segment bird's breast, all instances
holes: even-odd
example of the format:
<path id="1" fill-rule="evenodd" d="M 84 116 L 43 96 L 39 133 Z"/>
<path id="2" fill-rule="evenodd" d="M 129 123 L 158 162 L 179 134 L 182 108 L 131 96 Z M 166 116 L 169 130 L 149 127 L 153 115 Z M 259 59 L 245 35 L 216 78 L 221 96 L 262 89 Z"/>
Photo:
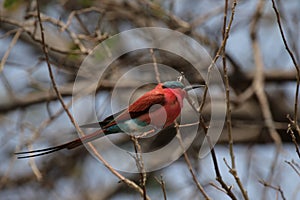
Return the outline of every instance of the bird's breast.
<path id="1" fill-rule="evenodd" d="M 167 115 L 166 124 L 165 122 L 165 127 L 166 127 L 172 124 L 174 121 L 179 115 L 181 111 L 181 109 L 183 105 L 183 98 L 182 94 L 177 93 L 172 91 L 165 93 L 165 103 L 164 108 L 166 111 Z"/>

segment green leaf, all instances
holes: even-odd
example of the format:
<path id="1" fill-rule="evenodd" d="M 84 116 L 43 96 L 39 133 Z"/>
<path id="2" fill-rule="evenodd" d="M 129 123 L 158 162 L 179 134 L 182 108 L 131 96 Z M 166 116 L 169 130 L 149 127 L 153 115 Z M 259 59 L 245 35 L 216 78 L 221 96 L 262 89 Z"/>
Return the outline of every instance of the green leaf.
<path id="1" fill-rule="evenodd" d="M 4 4 L 4 8 L 10 8 L 17 2 L 19 1 L 17 0 L 5 0 L 3 6 Z"/>

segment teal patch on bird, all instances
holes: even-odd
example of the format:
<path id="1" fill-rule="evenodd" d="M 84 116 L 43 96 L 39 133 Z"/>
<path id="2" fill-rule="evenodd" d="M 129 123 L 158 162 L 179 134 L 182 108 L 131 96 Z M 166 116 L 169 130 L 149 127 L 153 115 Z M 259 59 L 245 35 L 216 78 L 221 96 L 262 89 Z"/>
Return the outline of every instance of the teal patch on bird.
<path id="1" fill-rule="evenodd" d="M 165 88 L 170 88 L 174 89 L 175 88 L 179 88 L 183 89 L 184 87 L 183 83 L 182 83 L 178 81 L 167 81 L 163 83 L 162 87 Z"/>
<path id="2" fill-rule="evenodd" d="M 121 122 L 115 125 L 111 126 L 106 129 L 106 132 L 113 133 L 124 132 L 128 133 L 135 132 L 143 132 L 145 126 L 150 125 L 147 122 L 141 121 L 138 119 L 133 119 L 123 122 Z"/>
<path id="3" fill-rule="evenodd" d="M 116 124 L 116 125 L 111 126 L 105 129 L 105 133 L 107 134 L 116 133 L 123 132 L 121 128 Z"/>

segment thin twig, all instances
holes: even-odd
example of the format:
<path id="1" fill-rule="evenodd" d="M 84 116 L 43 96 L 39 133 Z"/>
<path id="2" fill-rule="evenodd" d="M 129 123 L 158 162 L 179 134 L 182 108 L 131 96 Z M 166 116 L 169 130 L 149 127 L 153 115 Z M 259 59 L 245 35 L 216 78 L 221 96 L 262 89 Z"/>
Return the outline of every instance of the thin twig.
<path id="1" fill-rule="evenodd" d="M 8 31 L 2 35 L 1 34 L 0 39 L 6 39 L 4 38 L 8 37 L 13 34 L 17 32 L 19 32 L 17 31 L 21 28 L 15 28 L 17 29 L 13 29 Z M 0 19 L 1 21 L 1 17 Z"/>
<path id="2" fill-rule="evenodd" d="M 286 33 L 287 37 L 285 38 L 289 38 L 293 39 L 290 41 L 298 41 L 298 32 L 293 31 L 296 29 L 297 31 L 299 28 L 299 24 L 296 23 L 298 22 L 297 20 L 293 14 L 289 12 L 287 13 L 291 14 L 293 22 L 289 26 L 288 21 L 288 17 L 285 17 L 285 6 L 281 5 L 284 4 L 285 4 L 285 2 L 279 1 L 277 1 L 277 8 L 280 18 L 284 19 L 282 21 L 286 22 Z M 299 52 L 298 43 L 299 42 L 292 42 L 292 44 L 290 44 L 291 48 L 290 49 L 294 52 Z M 295 57 L 298 62 L 298 67 L 299 65 L 300 57 L 300 54 L 294 54 Z"/>
<path id="3" fill-rule="evenodd" d="M 36 139 L 40 137 L 40 135 L 45 128 L 52 122 L 61 115 L 64 111 L 64 109 L 62 108 L 55 113 L 49 118 L 42 122 L 38 128 L 34 130 L 33 131 L 32 137 L 27 141 L 24 143 L 31 146 L 31 145 L 35 140 L 36 142 Z M 65 106 L 68 108 L 72 105 L 72 101 L 71 101 Z"/>
<path id="4" fill-rule="evenodd" d="M 218 15 L 221 14 L 224 9 L 224 8 L 225 7 L 222 6 L 218 7 L 214 9 L 203 15 L 201 12 L 201 15 L 198 17 L 197 17 L 190 22 L 191 26 L 194 27 L 198 27 L 202 24 L 208 21 L 209 19 Z"/>
<path id="5" fill-rule="evenodd" d="M 298 169 L 294 166 L 293 162 L 287 161 L 285 161 L 286 163 L 290 165 L 295 172 L 296 172 L 299 177 L 300 177 L 300 173 Z"/>
<path id="6" fill-rule="evenodd" d="M 13 171 L 16 159 L 15 157 L 12 157 L 10 161 L 9 162 L 8 166 L 5 172 L 2 172 L 2 176 L 1 174 L 2 177 L 0 179 L 0 189 L 2 189 L 9 179 L 9 176 L 12 172 Z"/>
<path id="7" fill-rule="evenodd" d="M 9 46 L 1 60 L 0 65 L 0 71 L 1 73 L 3 69 L 5 64 L 12 49 L 15 45 L 23 31 L 23 30 L 19 28 L 15 35 L 14 36 Z"/>
<path id="8" fill-rule="evenodd" d="M 42 40 L 39 38 L 41 37 L 36 36 L 35 32 L 36 31 L 31 28 L 35 26 L 35 22 L 29 22 L 24 25 L 24 24 L 12 19 L 5 18 L 0 16 L 0 20 L 2 23 L 6 23 L 17 27 L 20 28 L 30 36 L 32 40 L 33 40 L 41 44 L 42 46 Z M 88 53 L 86 52 L 82 52 L 79 50 L 66 50 L 53 46 L 50 45 L 46 43 L 45 45 L 49 50 L 57 52 L 63 54 L 81 55 L 85 55 Z M 54 20 L 52 18 L 48 18 L 48 20 Z M 59 21 L 55 21 L 56 22 L 52 24 L 56 25 L 58 24 L 54 24 Z"/>
<path id="9" fill-rule="evenodd" d="M 134 159 L 135 159 L 138 170 L 140 173 L 141 179 L 140 184 L 143 191 L 143 194 L 141 194 L 144 200 L 148 199 L 147 198 L 146 185 L 147 175 L 145 169 L 143 160 L 142 156 L 142 152 L 141 147 L 138 141 L 138 138 L 134 137 L 136 136 L 132 136 L 130 137 L 133 143 L 135 151 L 135 155 Z"/>
<path id="10" fill-rule="evenodd" d="M 220 184 L 225 191 L 226 194 L 233 200 L 237 200 L 237 198 L 232 191 L 232 187 L 231 186 L 229 187 L 224 181 L 222 177 L 219 169 L 217 160 L 214 148 L 211 141 L 210 142 L 210 138 L 207 134 L 208 128 L 205 123 L 205 121 L 202 115 L 200 113 L 199 120 L 200 124 L 203 130 L 204 130 L 205 136 L 209 145 L 211 150 L 211 154 L 213 162 L 216 175 L 216 179 Z M 201 113 L 204 106 L 205 99 L 203 97 L 203 100 L 198 111 Z M 204 93 L 207 93 L 208 90 L 207 83 L 206 86 Z M 206 94 L 204 94 L 204 97 L 206 97 Z M 192 103 L 191 106 L 193 106 Z"/>
<path id="11" fill-rule="evenodd" d="M 71 122 L 75 127 L 78 132 L 83 136 L 84 134 L 77 123 L 74 119 L 66 106 L 60 93 L 57 87 L 53 74 L 49 60 L 48 53 L 47 49 L 45 44 L 44 31 L 40 14 L 39 4 L 39 0 L 37 0 L 37 12 L 38 20 L 40 28 L 42 41 L 42 47 L 45 57 L 48 68 L 49 74 L 52 84 L 52 85 L 61 104 L 68 116 Z M 143 190 L 136 184 L 132 181 L 128 179 L 123 176 L 113 168 L 109 164 L 104 158 L 100 155 L 92 144 L 88 143 L 87 145 L 90 147 L 96 157 L 103 163 L 106 168 L 110 170 L 113 174 L 130 187 L 134 189 L 140 193 L 141 194 L 143 194 Z M 148 195 L 146 199 L 149 199 Z"/>
<path id="12" fill-rule="evenodd" d="M 295 57 L 288 44 L 282 27 L 280 18 L 280 14 L 276 6 L 275 1 L 276 0 L 272 0 L 272 4 L 275 14 L 276 14 L 277 22 L 284 45 L 293 63 L 297 73 L 297 83 L 295 96 L 294 109 L 294 124 L 299 135 L 300 135 L 300 128 L 298 124 L 298 97 L 299 93 L 300 75 L 300 70 Z"/>
<path id="13" fill-rule="evenodd" d="M 78 10 L 73 11 L 70 13 L 67 21 L 65 25 L 61 27 L 61 32 L 64 32 L 70 25 L 74 16 L 82 14 L 89 12 L 97 12 L 101 14 L 101 13 L 105 11 L 103 11 L 99 8 L 95 7 L 90 7 L 86 8 Z"/>
<path id="14" fill-rule="evenodd" d="M 224 78 L 226 94 L 226 121 L 228 136 L 229 144 L 229 148 L 231 159 L 231 164 L 232 168 L 235 168 L 235 158 L 233 148 L 232 128 L 231 120 L 231 116 L 230 97 L 230 90 L 228 74 L 227 69 L 225 53 L 226 49 L 226 42 L 224 45 L 222 56 L 223 69 L 224 73 Z M 222 32 L 223 36 L 223 41 L 225 38 L 226 26 L 227 18 L 228 0 L 225 0 L 224 18 L 223 21 L 223 28 Z"/>
<path id="15" fill-rule="evenodd" d="M 265 0 L 261 0 L 258 4 L 257 6 L 257 10 L 255 15 L 253 23 L 251 26 L 251 35 L 253 51 L 254 60 L 256 68 L 256 71 L 253 83 L 253 87 L 261 108 L 265 123 L 267 127 L 272 138 L 276 144 L 279 149 L 281 143 L 281 139 L 279 136 L 278 132 L 276 131 L 273 119 L 268 100 L 266 94 L 264 90 L 264 81 L 263 70 L 264 66 L 261 51 L 258 43 L 257 36 L 256 31 L 257 33 L 257 25 L 263 10 Z"/>
<path id="16" fill-rule="evenodd" d="M 260 182 L 263 186 L 271 188 L 279 192 L 283 200 L 287 200 L 286 199 L 284 195 L 284 193 L 280 186 L 277 187 L 272 185 L 268 183 L 263 180 L 259 180 L 259 184 Z"/>
<path id="17" fill-rule="evenodd" d="M 300 172 L 300 165 L 293 160 L 292 159 L 292 163 Z"/>
<path id="18" fill-rule="evenodd" d="M 14 164 L 16 160 L 16 157 L 12 157 L 9 163 L 7 170 L 4 172 L 2 172 L 2 177 L 0 179 L 0 190 L 7 185 L 7 181 L 9 180 L 9 175 L 13 172 Z M 20 113 L 17 118 L 16 121 L 16 123 L 10 123 L 12 124 L 16 124 L 16 132 L 20 132 L 21 137 L 22 136 L 24 132 L 23 126 L 22 125 L 22 121 L 25 115 L 24 113 Z M 17 145 L 15 150 L 16 150 L 17 153 L 19 149 L 19 145 Z M 39 180 L 38 178 L 37 176 L 37 180 Z"/>
<path id="19" fill-rule="evenodd" d="M 34 159 L 32 158 L 30 158 L 29 163 L 30 166 L 38 181 L 41 181 L 43 177 L 42 174 L 38 168 Z M 31 147 L 30 149 L 32 149 Z"/>
<path id="20" fill-rule="evenodd" d="M 4 72 L 2 71 L 0 74 L 0 78 L 3 83 L 4 86 L 6 90 L 11 101 L 13 102 L 17 100 L 17 98 L 11 85 Z"/>
<path id="21" fill-rule="evenodd" d="M 45 57 L 46 62 L 48 69 L 50 79 L 54 90 L 59 101 L 72 123 L 76 128 L 76 130 L 79 130 L 79 132 L 83 132 L 80 129 L 79 125 L 76 122 L 69 111 L 66 105 L 65 104 L 60 92 L 59 91 L 55 80 L 49 59 L 48 51 L 46 47 L 45 42 L 44 29 L 42 23 L 41 16 L 39 8 L 39 0 L 37 0 L 37 10 L 38 14 L 37 15 L 41 33 L 41 39 L 43 44 L 42 47 Z"/>
<path id="22" fill-rule="evenodd" d="M 203 100 L 200 105 L 199 109 L 199 113 L 201 113 L 204 107 L 205 101 L 207 95 L 209 82 L 210 78 L 210 74 L 211 68 L 213 68 L 215 65 L 217 61 L 222 54 L 226 45 L 228 37 L 229 37 L 229 33 L 231 29 L 234 17 L 235 12 L 235 8 L 237 4 L 236 0 L 233 3 L 231 16 L 230 17 L 229 23 L 226 29 L 224 34 L 223 35 L 223 39 L 221 44 L 215 56 L 211 62 L 210 67 L 209 65 L 208 70 L 206 82 L 203 95 Z"/>
<path id="23" fill-rule="evenodd" d="M 276 144 L 279 149 L 281 145 L 281 139 L 279 136 L 279 134 L 275 128 L 275 127 L 271 111 L 270 112 L 270 107 L 266 94 L 264 90 L 264 78 L 263 73 L 264 65 L 261 51 L 260 46 L 257 39 L 257 31 L 258 23 L 261 17 L 263 10 L 265 1 L 264 0 L 260 0 L 258 3 L 256 11 L 253 22 L 251 25 L 250 30 L 250 36 L 252 41 L 253 55 L 256 68 L 256 71 L 252 86 L 256 95 L 257 96 L 264 120 L 267 127 L 270 135 Z"/>
<path id="24" fill-rule="evenodd" d="M 197 179 L 197 178 L 194 171 L 189 158 L 187 154 L 184 150 L 183 142 L 182 139 L 178 124 L 175 120 L 175 125 L 177 133 L 176 136 L 179 142 L 181 147 L 184 152 L 183 151 L 184 158 L 188 167 L 188 168 L 197 187 L 202 194 L 206 200 L 210 200 L 211 199 L 205 191 L 203 187 L 201 185 Z"/>
<path id="25" fill-rule="evenodd" d="M 167 200 L 167 197 L 165 185 L 165 181 L 164 181 L 162 176 L 161 175 L 159 180 L 157 177 L 154 177 L 156 181 L 160 184 L 163 194 L 164 198 L 164 200 Z"/>
<path id="26" fill-rule="evenodd" d="M 69 29 L 66 29 L 66 31 L 69 35 L 72 40 L 73 40 L 74 44 L 76 44 L 82 53 L 90 53 L 91 51 L 91 49 L 86 48 L 82 42 L 79 39 L 76 33 L 75 33 Z M 64 23 L 61 21 L 46 15 L 45 15 L 41 13 L 40 12 L 39 16 L 38 16 L 42 23 L 43 22 L 49 22 L 57 26 L 62 27 L 64 26 Z M 33 16 L 36 17 L 36 13 L 34 12 L 28 13 L 29 16 Z M 43 31 L 44 33 L 44 30 Z"/>
<path id="27" fill-rule="evenodd" d="M 206 137 L 211 149 L 211 153 L 214 166 L 214 168 L 216 175 L 216 180 L 220 183 L 222 187 L 226 192 L 227 195 L 233 200 L 237 200 L 237 198 L 232 191 L 232 186 L 228 186 L 224 181 L 220 172 L 217 159 L 215 152 L 214 147 L 213 147 L 211 142 L 209 136 L 206 136 Z"/>
<path id="28" fill-rule="evenodd" d="M 123 182 L 127 184 L 130 187 L 134 189 L 142 195 L 144 194 L 143 189 L 134 182 L 126 178 L 118 172 L 113 168 L 110 165 L 99 153 L 96 149 L 91 143 L 87 143 L 87 144 L 94 154 L 104 165 L 107 168 L 117 177 Z M 150 199 L 147 195 L 146 198 L 147 200 Z"/>
<path id="29" fill-rule="evenodd" d="M 225 41 L 222 56 L 222 60 L 224 73 L 224 77 L 226 93 L 226 120 L 227 130 L 228 136 L 229 150 L 231 161 L 231 167 L 229 166 L 228 165 L 229 171 L 235 179 L 236 183 L 237 183 L 239 188 L 242 193 L 243 197 L 245 200 L 249 200 L 249 198 L 247 192 L 242 183 L 238 175 L 236 168 L 234 151 L 233 147 L 232 126 L 231 117 L 230 96 L 230 88 L 228 75 L 226 61 L 226 56 L 225 54 L 227 41 L 226 43 Z M 222 29 L 223 36 L 223 40 L 225 40 L 226 34 L 226 30 L 230 27 L 226 27 L 227 19 L 228 4 L 228 0 L 225 0 L 224 16 L 223 23 L 223 31 Z M 232 23 L 235 11 L 235 6 L 236 8 L 237 2 L 233 1 L 231 17 L 230 18 L 229 25 L 233 24 Z"/>
<path id="30" fill-rule="evenodd" d="M 153 48 L 150 48 L 150 51 L 153 62 L 154 69 L 156 77 L 157 82 L 160 83 L 161 82 L 160 78 L 160 74 L 158 69 L 157 60 L 154 54 Z"/>
<path id="31" fill-rule="evenodd" d="M 259 19 L 260 20 L 262 15 L 265 2 L 264 0 L 260 0 L 257 5 L 255 15 L 254 13 L 253 22 L 250 26 L 250 35 L 253 52 L 254 62 L 256 67 L 255 70 L 256 70 L 255 77 L 252 84 L 254 91 L 259 103 L 262 113 L 263 118 L 266 126 L 271 137 L 275 143 L 276 149 L 273 162 L 272 162 L 267 181 L 271 183 L 278 158 L 280 154 L 281 144 L 282 144 L 280 136 L 275 127 L 271 110 L 270 111 L 270 106 L 268 101 L 267 96 L 264 90 L 265 87 L 263 71 L 264 69 L 264 65 L 261 51 L 257 36 Z M 263 198 L 265 198 L 266 190 L 264 190 L 263 194 Z"/>
<path id="32" fill-rule="evenodd" d="M 225 190 L 214 183 L 212 182 L 210 182 L 209 185 L 213 186 L 213 187 L 222 192 L 226 194 L 227 194 L 226 190 Z"/>
<path id="33" fill-rule="evenodd" d="M 29 164 L 31 168 L 33 173 L 38 181 L 41 181 L 43 177 L 41 172 L 38 168 L 36 164 L 36 163 L 35 159 L 31 158 L 30 157 Z M 19 121 L 18 119 L 18 123 L 21 135 L 25 134 L 24 133 L 24 127 L 22 123 L 21 124 L 22 120 L 21 119 L 24 117 L 23 114 L 20 117 Z M 28 145 L 28 149 L 32 150 L 32 145 L 30 145 L 32 144 Z"/>
<path id="34" fill-rule="evenodd" d="M 292 141 L 294 144 L 296 151 L 297 154 L 300 159 L 300 152 L 296 137 L 293 130 L 292 125 L 290 125 L 293 124 L 293 120 L 291 119 L 289 115 L 287 117 L 289 120 L 291 122 L 291 124 L 289 124 L 288 123 L 287 133 L 289 133 L 291 137 Z"/>

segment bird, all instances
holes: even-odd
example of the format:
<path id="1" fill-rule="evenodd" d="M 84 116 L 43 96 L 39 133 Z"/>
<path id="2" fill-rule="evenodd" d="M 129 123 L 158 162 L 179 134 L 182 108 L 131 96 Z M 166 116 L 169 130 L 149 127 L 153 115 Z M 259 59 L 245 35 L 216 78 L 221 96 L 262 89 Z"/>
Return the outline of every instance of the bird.
<path id="1" fill-rule="evenodd" d="M 183 106 L 183 101 L 187 94 L 187 91 L 198 88 L 204 85 L 193 85 L 185 87 L 183 83 L 177 80 L 178 81 L 167 81 L 162 83 L 158 83 L 155 88 L 147 92 L 135 101 L 127 108 L 106 118 L 102 121 L 81 126 L 82 127 L 93 127 L 98 126 L 100 129 L 92 133 L 63 144 L 47 148 L 29 151 L 17 152 L 15 153 L 18 159 L 34 157 L 52 153 L 64 149 L 71 150 L 81 145 L 110 134 L 125 132 L 143 132 L 144 128 L 150 125 L 156 129 L 160 130 L 171 126 L 180 114 Z"/>

